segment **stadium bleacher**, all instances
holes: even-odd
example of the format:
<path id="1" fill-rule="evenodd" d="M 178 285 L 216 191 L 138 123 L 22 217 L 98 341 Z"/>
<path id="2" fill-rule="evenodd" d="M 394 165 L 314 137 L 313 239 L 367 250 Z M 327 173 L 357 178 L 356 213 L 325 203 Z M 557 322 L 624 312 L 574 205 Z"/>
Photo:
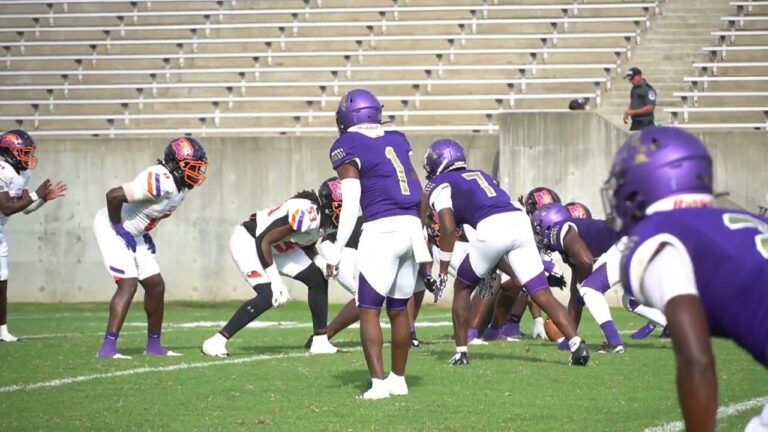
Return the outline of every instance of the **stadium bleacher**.
<path id="1" fill-rule="evenodd" d="M 356 2 L 354 8 L 343 2 L 275 2 L 273 7 L 248 2 L 196 1 L 189 2 L 167 1 L 139 2 L 27 1 L 15 0 L 5 3 L 0 18 L 0 45 L 4 48 L 6 70 L 0 73 L 0 123 L 4 128 L 20 126 L 72 134 L 82 130 L 115 133 L 120 129 L 197 129 L 204 125 L 210 134 L 217 128 L 276 128 L 290 134 L 319 124 L 315 119 L 326 117 L 334 110 L 337 95 L 357 86 L 374 88 L 387 104 L 385 114 L 398 126 L 460 127 L 486 132 L 495 113 L 513 110 L 565 110 L 571 98 L 587 98 L 595 109 L 646 32 L 659 8 L 658 1 L 622 2 L 543 1 L 524 5 L 486 1 L 446 2 Z"/>
<path id="2" fill-rule="evenodd" d="M 0 38 L 6 69 L 0 72 L 0 124 L 5 128 L 31 124 L 36 130 L 73 134 L 82 128 L 91 131 L 141 128 L 151 134 L 153 127 L 197 128 L 206 122 L 209 132 L 216 128 L 275 128 L 291 134 L 333 111 L 338 94 L 360 85 L 374 88 L 393 111 L 390 115 L 397 126 L 439 126 L 430 112 L 451 112 L 438 117 L 451 125 L 486 132 L 488 115 L 511 110 L 557 110 L 566 108 L 569 100 L 578 97 L 590 99 L 590 109 L 599 108 L 615 77 L 632 62 L 632 54 L 663 7 L 658 1 L 615 1 L 545 0 L 524 4 L 482 0 L 455 2 L 356 2 L 353 8 L 347 2 L 310 0 L 253 4 L 247 1 L 175 0 L 135 1 L 7 0 L 0 15 Z M 712 29 L 713 44 L 701 46 L 702 58 L 691 63 L 696 75 L 680 77 L 690 90 L 673 92 L 677 103 L 661 103 L 671 122 L 691 127 L 707 124 L 751 128 L 766 121 L 753 95 L 766 91 L 766 36 L 766 1 L 730 1 L 731 13 L 720 18 L 723 29 Z M 698 107 L 699 100 L 722 105 Z M 723 99 L 704 95 L 709 92 L 725 95 Z"/>

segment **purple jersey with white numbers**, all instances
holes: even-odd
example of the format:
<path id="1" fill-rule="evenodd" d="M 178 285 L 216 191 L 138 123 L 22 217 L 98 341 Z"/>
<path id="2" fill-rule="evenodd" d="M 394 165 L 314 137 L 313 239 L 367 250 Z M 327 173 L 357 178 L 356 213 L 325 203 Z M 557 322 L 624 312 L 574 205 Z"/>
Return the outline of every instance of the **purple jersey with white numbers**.
<path id="1" fill-rule="evenodd" d="M 631 232 L 622 258 L 621 271 L 623 286 L 634 294 L 639 287 L 632 286 L 632 280 L 640 281 L 642 277 L 629 277 L 635 253 L 642 244 L 652 238 L 661 234 L 675 237 L 685 248 L 692 263 L 699 297 L 706 313 L 712 335 L 732 339 L 749 352 L 763 365 L 768 366 L 768 219 L 747 212 L 727 209 L 683 209 L 652 214 L 639 223 Z M 635 266 L 644 265 L 638 261 Z"/>
<path id="2" fill-rule="evenodd" d="M 427 185 L 426 191 L 430 196 L 440 185 L 447 184 L 451 187 L 451 197 L 455 219 L 457 226 L 466 224 L 476 228 L 478 223 L 487 217 L 497 214 L 515 211 L 520 211 L 511 204 L 509 195 L 496 185 L 492 177 L 488 174 L 479 170 L 467 170 L 463 169 L 445 172 L 434 177 Z"/>
<path id="3" fill-rule="evenodd" d="M 605 220 L 593 219 L 569 219 L 554 224 L 551 229 L 549 238 L 544 239 L 545 244 L 549 250 L 565 254 L 564 245 L 562 243 L 564 239 L 563 232 L 566 226 L 570 225 L 576 229 L 581 239 L 586 245 L 594 258 L 598 258 L 614 245 L 619 238 L 617 232 L 611 228 Z"/>
<path id="4" fill-rule="evenodd" d="M 341 135 L 334 143 L 330 151 L 330 158 L 334 170 L 350 162 L 356 162 L 359 168 L 361 188 L 361 205 L 364 221 L 367 222 L 386 217 L 402 215 L 418 216 L 421 196 L 421 185 L 414 172 L 410 160 L 411 146 L 404 134 L 396 131 L 386 131 L 383 136 L 373 138 L 358 132 L 348 132 Z"/>

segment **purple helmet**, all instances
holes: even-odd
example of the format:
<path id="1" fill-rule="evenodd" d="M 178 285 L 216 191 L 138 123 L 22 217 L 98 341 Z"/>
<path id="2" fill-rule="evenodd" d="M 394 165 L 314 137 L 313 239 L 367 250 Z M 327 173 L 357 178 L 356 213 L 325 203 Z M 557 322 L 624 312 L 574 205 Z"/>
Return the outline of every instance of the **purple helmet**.
<path id="1" fill-rule="evenodd" d="M 550 203 L 542 206 L 535 210 L 531 217 L 532 225 L 536 241 L 540 248 L 545 248 L 546 244 L 551 243 L 552 228 L 554 224 L 571 218 L 569 211 L 562 204 L 556 203 Z"/>
<path id="2" fill-rule="evenodd" d="M 537 209 L 546 204 L 555 203 L 560 203 L 562 202 L 558 194 L 553 190 L 547 187 L 540 186 L 532 189 L 526 196 L 523 203 L 524 206 L 528 215 L 532 215 L 535 211 Z"/>
<path id="3" fill-rule="evenodd" d="M 425 154 L 423 167 L 426 172 L 426 178 L 430 180 L 437 175 L 450 170 L 454 169 L 467 167 L 465 153 L 463 147 L 455 141 L 448 139 L 442 139 L 432 143 Z"/>
<path id="4" fill-rule="evenodd" d="M 582 203 L 578 202 L 570 202 L 565 204 L 565 208 L 570 212 L 571 218 L 576 219 L 592 219 L 592 214 L 588 207 Z"/>
<path id="5" fill-rule="evenodd" d="M 618 150 L 614 158 L 609 177 L 602 189 L 603 202 L 608 218 L 619 232 L 624 234 L 645 216 L 648 206 L 664 198 L 682 194 L 712 194 L 713 171 L 711 158 L 707 150 L 697 137 L 681 129 L 673 127 L 657 127 L 645 129 L 632 135 Z"/>
<path id="6" fill-rule="evenodd" d="M 369 123 L 378 124 L 382 124 L 382 110 L 383 106 L 371 92 L 363 89 L 356 89 L 347 93 L 340 101 L 336 113 L 336 121 L 339 132 L 344 133 L 350 128 L 357 125 Z"/>

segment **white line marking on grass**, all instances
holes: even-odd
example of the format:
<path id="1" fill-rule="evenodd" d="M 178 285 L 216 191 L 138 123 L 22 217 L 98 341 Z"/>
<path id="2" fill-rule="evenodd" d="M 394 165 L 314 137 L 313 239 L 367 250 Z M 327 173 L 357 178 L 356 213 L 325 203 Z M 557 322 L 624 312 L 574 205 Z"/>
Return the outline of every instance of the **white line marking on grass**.
<path id="1" fill-rule="evenodd" d="M 0 387 L 0 393 L 9 393 L 24 390 L 33 390 L 42 388 L 57 387 L 64 385 L 84 382 L 104 378 L 110 378 L 155 372 L 166 372 L 189 369 L 225 365 L 230 365 L 246 363 L 257 361 L 299 357 L 307 357 L 311 355 L 306 352 L 296 352 L 291 353 L 268 355 L 258 355 L 246 357 L 230 359 L 191 363 L 182 363 L 170 366 L 154 367 L 144 367 L 114 372 L 70 377 L 29 384 L 22 384 Z M 353 348 L 345 351 L 359 351 L 361 348 Z"/>
<path id="2" fill-rule="evenodd" d="M 768 396 L 755 398 L 718 408 L 717 418 L 720 419 L 733 416 L 747 410 L 767 404 L 768 404 Z M 680 421 L 676 421 L 645 429 L 645 432 L 672 432 L 684 430 L 684 422 Z"/>

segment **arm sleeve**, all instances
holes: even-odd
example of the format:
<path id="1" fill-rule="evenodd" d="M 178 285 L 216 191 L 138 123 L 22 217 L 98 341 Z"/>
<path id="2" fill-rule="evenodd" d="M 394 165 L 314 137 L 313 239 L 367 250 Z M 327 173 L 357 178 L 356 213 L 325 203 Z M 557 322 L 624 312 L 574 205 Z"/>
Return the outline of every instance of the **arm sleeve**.
<path id="1" fill-rule="evenodd" d="M 698 295 L 693 267 L 687 252 L 677 245 L 666 243 L 647 266 L 641 280 L 640 296 L 638 298 L 644 303 L 663 311 L 668 301 L 675 297 L 682 295 Z"/>
<path id="2" fill-rule="evenodd" d="M 433 189 L 429 196 L 429 205 L 438 213 L 441 209 L 449 208 L 453 209 L 451 194 L 452 196 L 450 184 L 444 183 L 439 185 Z"/>
<path id="3" fill-rule="evenodd" d="M 29 214 L 37 210 L 42 207 L 45 202 L 43 199 L 38 198 L 37 200 L 33 201 L 33 203 L 25 209 L 23 211 L 24 214 Z"/>
<path id="4" fill-rule="evenodd" d="M 341 180 L 342 200 L 342 208 L 340 214 L 338 227 L 336 237 L 336 244 L 342 247 L 346 246 L 354 230 L 360 209 L 361 186 L 359 179 L 353 178 L 346 178 Z"/>

